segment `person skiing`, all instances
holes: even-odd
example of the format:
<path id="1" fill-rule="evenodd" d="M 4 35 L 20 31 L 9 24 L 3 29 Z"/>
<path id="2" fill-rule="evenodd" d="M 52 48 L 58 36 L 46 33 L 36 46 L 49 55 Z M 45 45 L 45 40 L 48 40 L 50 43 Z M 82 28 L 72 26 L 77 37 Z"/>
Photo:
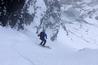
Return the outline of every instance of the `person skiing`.
<path id="1" fill-rule="evenodd" d="M 47 37 L 47 35 L 44 30 L 41 32 L 40 33 L 38 36 L 39 36 L 41 41 L 40 45 L 45 46 Z"/>

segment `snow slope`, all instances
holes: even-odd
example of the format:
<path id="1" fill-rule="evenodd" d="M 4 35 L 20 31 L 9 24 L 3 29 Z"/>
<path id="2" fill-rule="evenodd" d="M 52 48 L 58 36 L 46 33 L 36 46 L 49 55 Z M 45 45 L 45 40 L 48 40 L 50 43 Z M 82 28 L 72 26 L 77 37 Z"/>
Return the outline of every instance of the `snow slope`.
<path id="1" fill-rule="evenodd" d="M 77 24 L 71 25 L 67 25 L 66 24 L 69 35 L 67 37 L 66 32 L 67 31 L 65 31 L 61 28 L 60 27 L 60 31 L 58 35 L 58 41 L 64 44 L 65 45 L 71 46 L 73 48 L 81 49 L 85 48 L 98 49 L 98 40 L 97 42 L 98 36 L 98 28 L 96 27 L 83 24 L 83 26 L 84 27 L 80 28 L 78 22 Z"/>
<path id="2" fill-rule="evenodd" d="M 76 19 L 79 18 L 80 14 L 80 11 L 77 10 L 73 8 L 72 7 L 71 9 L 72 5 L 67 5 L 69 6 L 63 6 L 61 9 L 63 11 L 61 12 L 69 10 L 67 11 L 69 12 L 64 13 L 63 12 L 61 17 L 64 21 L 63 24 L 65 21 L 65 25 L 69 34 L 70 35 L 66 36 L 66 33 L 61 27 L 59 31 L 60 31 L 57 38 L 58 38 L 57 40 L 61 43 L 63 43 L 66 47 L 66 45 L 70 47 L 71 46 L 73 48 L 80 49 L 85 48 L 98 49 L 98 40 L 97 42 L 98 36 L 98 32 L 97 34 L 98 30 L 98 25 L 97 20 L 96 20 L 93 18 L 90 19 L 87 15 L 87 17 L 85 17 L 85 21 L 89 22 L 90 23 L 95 25 L 89 25 L 84 23 L 80 23 L 80 21 L 77 22 Z M 33 22 L 30 26 L 32 27 L 28 29 L 31 30 L 34 25 L 35 27 L 40 25 L 40 21 L 43 16 L 44 15 L 46 10 L 47 10 L 47 6 L 45 5 L 44 0 L 37 0 L 36 3 L 36 7 L 38 7 L 36 11 L 35 17 Z M 88 9 L 92 11 L 93 9 L 97 9 L 97 5 L 93 7 L 88 6 L 90 7 L 88 7 L 87 3 L 88 3 L 92 0 L 87 1 L 83 0 L 84 1 L 80 3 L 84 3 L 85 7 L 84 8 L 85 10 Z M 50 32 L 49 30 L 50 33 L 47 34 L 51 34 L 47 36 L 53 35 L 53 31 Z M 30 11 L 34 11 L 32 10 L 33 8 L 32 6 L 29 10 Z M 82 13 L 86 14 L 88 12 L 83 11 Z M 92 17 L 96 15 L 97 14 L 93 13 Z M 68 24 L 68 23 L 72 23 L 73 24 Z M 64 7 L 66 8 L 62 9 Z"/>
<path id="3" fill-rule="evenodd" d="M 43 48 L 38 45 L 39 41 L 40 42 L 36 34 L 35 35 L 35 30 L 30 31 L 30 30 L 27 29 L 23 31 L 18 32 L 18 31 L 13 30 L 0 27 L 0 65 L 98 65 L 98 50 L 96 49 L 97 50 L 87 49 L 86 48 L 84 49 L 78 50 L 74 48 L 69 47 L 71 46 L 66 46 L 62 43 L 58 41 L 52 42 L 48 39 L 48 41 L 47 45 L 49 45 L 52 49 Z"/>

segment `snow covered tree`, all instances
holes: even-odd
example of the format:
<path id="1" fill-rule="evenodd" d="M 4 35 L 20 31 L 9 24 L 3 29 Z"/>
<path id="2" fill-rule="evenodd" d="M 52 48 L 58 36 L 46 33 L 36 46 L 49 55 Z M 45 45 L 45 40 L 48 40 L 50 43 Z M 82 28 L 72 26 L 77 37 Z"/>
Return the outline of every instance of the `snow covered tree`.
<path id="1" fill-rule="evenodd" d="M 67 35 L 69 34 L 69 33 L 68 29 L 66 25 L 68 24 L 69 25 L 74 25 L 75 23 L 79 23 L 78 24 L 81 28 L 82 24 L 92 25 L 95 26 L 94 24 L 89 22 L 90 21 L 85 20 L 85 18 L 92 18 L 96 11 L 97 11 L 95 7 L 94 9 L 92 6 L 92 9 L 88 9 L 87 7 L 91 7 L 90 3 L 94 2 L 92 0 L 87 2 L 83 0 L 84 1 L 78 0 L 44 0 L 46 7 L 47 8 L 44 14 L 44 15 L 40 21 L 40 25 L 39 25 L 38 29 L 42 28 L 45 29 L 50 29 L 53 33 L 51 34 L 53 34 L 51 38 L 52 41 L 56 39 L 57 37 L 57 35 L 59 31 L 60 27 L 61 27 L 65 30 Z"/>
<path id="2" fill-rule="evenodd" d="M 30 3 L 33 3 L 33 6 L 35 4 L 35 0 L 31 1 L 33 0 L 14 0 L 16 1 L 12 0 L 0 0 L 0 24 L 3 26 L 11 26 L 11 28 L 17 28 L 19 31 L 19 29 L 23 29 L 24 28 L 24 24 L 30 24 L 31 21 L 33 21 L 34 14 L 30 15 L 28 12 L 28 10 Z"/>
<path id="3" fill-rule="evenodd" d="M 58 0 L 44 0 L 45 4 L 47 8 L 47 10 L 46 10 L 44 15 L 40 21 L 40 24 L 38 28 L 39 30 L 41 28 L 47 30 L 45 29 L 50 28 L 53 32 L 54 30 L 53 35 L 51 38 L 51 39 L 53 42 L 56 38 L 59 30 L 60 24 L 59 26 L 60 22 L 60 8 L 61 6 Z"/>
<path id="4" fill-rule="evenodd" d="M 0 18 L 1 22 L 0 20 L 2 26 L 5 26 L 9 24 L 12 26 L 10 27 L 14 27 L 17 22 L 16 19 L 17 21 L 17 17 L 20 17 L 18 16 L 22 14 L 18 13 L 22 11 L 21 10 L 23 7 L 25 3 L 25 0 L 14 0 L 16 1 L 12 0 L 0 0 L 1 2 L 0 3 L 1 3 L 0 7 L 2 8 L 0 8 L 1 14 L 0 16 L 1 20 Z M 10 21 L 9 22 L 9 20 L 10 20 Z"/>

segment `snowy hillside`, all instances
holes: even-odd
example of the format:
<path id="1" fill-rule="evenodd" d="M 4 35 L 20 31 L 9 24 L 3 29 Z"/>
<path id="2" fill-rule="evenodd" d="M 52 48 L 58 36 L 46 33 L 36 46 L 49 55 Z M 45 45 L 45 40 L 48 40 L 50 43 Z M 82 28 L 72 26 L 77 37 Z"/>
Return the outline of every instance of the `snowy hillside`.
<path id="1" fill-rule="evenodd" d="M 60 42 L 61 44 L 61 42 L 65 45 L 71 46 L 73 48 L 81 49 L 83 48 L 98 49 L 98 40 L 97 42 L 98 36 L 97 38 L 98 34 L 98 24 L 97 20 L 98 21 L 95 17 L 97 16 L 98 12 L 98 8 L 96 3 L 98 3 L 96 0 L 95 1 L 89 0 L 88 1 L 82 0 L 84 1 L 73 0 L 74 1 L 76 2 L 72 2 L 72 0 L 68 0 L 64 0 L 64 2 L 67 2 L 62 4 L 62 0 L 58 0 L 61 2 L 61 11 L 60 9 L 61 15 L 61 20 L 58 20 L 59 18 L 55 16 L 53 19 L 53 16 L 56 15 L 58 15 L 59 11 L 57 14 L 56 9 L 57 7 L 58 9 L 60 8 L 56 6 L 58 5 L 58 6 L 60 5 L 53 3 L 54 4 L 53 8 L 54 6 L 53 12 L 49 12 L 48 9 L 51 10 L 51 6 L 49 6 L 53 1 L 54 3 L 55 1 L 49 0 L 50 1 L 46 0 L 47 1 L 43 0 L 37 0 L 36 5 L 39 8 L 36 10 L 36 14 L 33 23 L 31 25 L 31 29 L 34 26 L 38 26 L 39 28 L 37 32 L 39 32 L 41 27 L 41 30 L 44 26 L 45 28 L 49 38 L 51 39 L 53 36 L 58 38 L 55 39 Z M 44 16 L 46 16 L 46 17 L 45 21 L 43 20 L 44 18 Z M 47 14 L 47 13 L 45 14 L 45 11 L 49 13 Z M 30 9 L 32 8 L 29 9 L 30 11 L 34 8 Z M 48 16 L 46 15 L 50 15 L 52 16 Z M 58 3 L 57 0 L 56 1 L 57 3 Z M 42 24 L 40 23 L 41 21 L 42 23 Z M 50 7 L 50 9 L 48 8 L 49 7 Z M 68 3 L 69 1 L 69 5 Z M 55 14 L 53 15 L 51 14 Z M 42 5 L 44 6 L 41 6 Z M 59 21 L 56 21 L 57 20 Z M 66 35 L 67 34 L 69 35 Z"/>
<path id="2" fill-rule="evenodd" d="M 57 42 L 59 41 L 51 42 L 48 40 L 47 46 L 48 45 L 52 48 L 50 49 L 44 48 L 39 46 L 38 43 L 39 43 L 37 39 L 37 37 L 34 30 L 32 31 L 34 32 L 30 31 L 18 32 L 14 30 L 4 28 L 0 27 L 0 65 L 97 65 L 98 63 L 98 50 L 84 49 L 81 50 L 69 47 L 60 42 L 61 43 Z M 67 41 L 66 39 L 65 41 Z"/>
<path id="3" fill-rule="evenodd" d="M 0 65 L 98 65 L 98 1 L 96 0 L 26 0 L 26 2 L 21 0 L 16 0 L 16 2 L 10 0 L 5 6 L 1 5 L 0 12 Z M 41 41 L 38 36 L 38 34 L 44 29 L 46 32 L 48 37 L 46 45 L 47 46 L 51 47 L 50 48 L 46 48 L 39 46 L 39 44 Z M 14 2 L 15 3 L 19 6 L 15 7 L 13 6 L 13 8 L 11 10 L 7 5 L 11 5 L 8 3 L 13 3 L 13 5 L 15 5 Z M 7 3 L 3 1 L 5 0 L 1 0 L 0 3 L 6 4 Z M 18 7 L 22 6 L 21 7 L 21 8 Z M 8 8 L 5 7 L 7 6 Z M 19 8 L 18 10 L 16 9 Z M 6 20 L 5 18 L 6 16 Z"/>

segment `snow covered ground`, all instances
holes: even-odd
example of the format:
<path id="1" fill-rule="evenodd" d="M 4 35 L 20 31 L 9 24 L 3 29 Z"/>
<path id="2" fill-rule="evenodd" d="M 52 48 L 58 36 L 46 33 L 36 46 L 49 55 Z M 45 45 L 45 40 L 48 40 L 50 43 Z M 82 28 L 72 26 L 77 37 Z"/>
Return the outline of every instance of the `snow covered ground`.
<path id="1" fill-rule="evenodd" d="M 83 49 L 76 48 L 71 46 L 63 43 L 59 41 L 51 42 L 48 38 L 48 42 L 47 45 L 48 45 L 52 48 L 50 49 L 44 48 L 39 46 L 38 43 L 40 43 L 40 41 L 35 33 L 35 30 L 29 31 L 31 30 L 26 30 L 18 32 L 19 31 L 4 28 L 0 27 L 0 65 L 98 65 L 98 50 L 96 49 L 85 48 Z M 67 38 L 65 41 L 65 42 L 67 41 L 68 42 Z"/>

